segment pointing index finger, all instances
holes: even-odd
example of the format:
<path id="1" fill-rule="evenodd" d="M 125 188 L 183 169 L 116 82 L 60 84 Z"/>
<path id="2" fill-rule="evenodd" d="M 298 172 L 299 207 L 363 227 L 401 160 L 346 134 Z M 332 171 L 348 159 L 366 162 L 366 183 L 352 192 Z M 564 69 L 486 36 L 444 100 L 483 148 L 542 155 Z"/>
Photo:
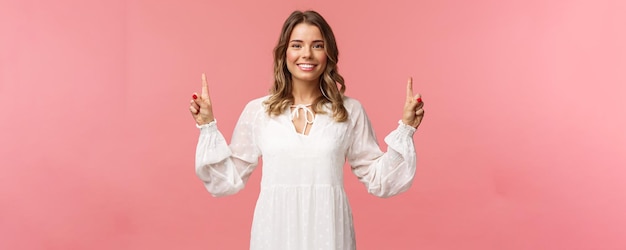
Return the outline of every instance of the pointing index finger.
<path id="1" fill-rule="evenodd" d="M 412 91 L 413 86 L 412 77 L 409 77 L 407 84 L 407 101 L 412 100 L 413 98 L 413 89 Z"/>
<path id="2" fill-rule="evenodd" d="M 201 95 L 203 99 L 207 99 L 209 98 L 208 85 L 205 73 L 202 73 L 202 90 Z"/>

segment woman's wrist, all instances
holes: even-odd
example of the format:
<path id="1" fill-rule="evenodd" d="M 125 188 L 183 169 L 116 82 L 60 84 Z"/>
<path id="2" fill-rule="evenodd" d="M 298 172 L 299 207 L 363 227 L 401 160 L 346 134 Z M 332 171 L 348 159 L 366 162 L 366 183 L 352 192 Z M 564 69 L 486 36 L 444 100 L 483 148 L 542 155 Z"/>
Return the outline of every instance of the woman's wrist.
<path id="1" fill-rule="evenodd" d="M 196 123 L 196 127 L 200 129 L 207 127 L 211 127 L 216 125 L 217 122 L 216 119 L 213 119 L 213 120 L 207 123 L 200 124 Z"/>

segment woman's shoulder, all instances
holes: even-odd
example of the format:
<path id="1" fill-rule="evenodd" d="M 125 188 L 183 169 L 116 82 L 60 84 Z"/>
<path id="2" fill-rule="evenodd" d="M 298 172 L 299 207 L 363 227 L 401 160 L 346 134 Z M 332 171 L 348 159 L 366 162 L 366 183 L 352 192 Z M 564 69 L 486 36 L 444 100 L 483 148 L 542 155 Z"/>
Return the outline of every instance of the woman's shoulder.
<path id="1" fill-rule="evenodd" d="M 346 109 L 349 113 L 362 110 L 363 108 L 362 104 L 356 99 L 351 97 L 345 96 L 344 96 L 343 100 L 343 104 Z"/>
<path id="2" fill-rule="evenodd" d="M 262 97 L 256 98 L 249 101 L 246 105 L 244 109 L 244 112 L 251 112 L 255 113 L 260 112 L 265 110 L 265 103 L 264 105 L 265 100 L 267 100 L 269 96 L 264 96 Z"/>
<path id="3" fill-rule="evenodd" d="M 262 109 L 265 108 L 265 102 L 269 96 L 265 96 L 257 98 L 256 98 L 249 101 L 247 105 L 246 103 L 246 108 Z"/>

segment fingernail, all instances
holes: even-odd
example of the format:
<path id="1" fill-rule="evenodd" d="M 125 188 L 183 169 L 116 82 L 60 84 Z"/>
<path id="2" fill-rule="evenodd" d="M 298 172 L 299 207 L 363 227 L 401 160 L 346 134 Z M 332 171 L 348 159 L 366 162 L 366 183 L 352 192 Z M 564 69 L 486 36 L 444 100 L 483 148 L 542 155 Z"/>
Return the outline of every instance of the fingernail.
<path id="1" fill-rule="evenodd" d="M 420 99 L 419 97 L 417 100 L 418 103 L 421 103 L 422 101 L 421 97 Z"/>
<path id="2" fill-rule="evenodd" d="M 193 94 L 192 97 L 194 100 L 197 99 L 197 95 L 195 94 Z"/>

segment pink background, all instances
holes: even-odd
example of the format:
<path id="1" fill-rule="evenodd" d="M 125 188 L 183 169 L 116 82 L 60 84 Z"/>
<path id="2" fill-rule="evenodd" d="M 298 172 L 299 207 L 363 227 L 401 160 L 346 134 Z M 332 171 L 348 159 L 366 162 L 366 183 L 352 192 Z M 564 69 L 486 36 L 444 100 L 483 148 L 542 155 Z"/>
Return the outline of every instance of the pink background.
<path id="1" fill-rule="evenodd" d="M 623 97 L 626 87 L 626 1 L 602 1 L 492 1 L 358 1 L 306 0 L 262 1 L 161 1 L 1 0 L 0 13 L 0 249 L 246 249 L 260 175 L 257 170 L 246 189 L 234 197 L 211 198 L 194 174 L 194 153 L 198 132 L 187 109 L 191 93 L 200 90 L 200 72 L 207 72 L 220 128 L 228 138 L 246 101 L 265 94 L 271 83 L 271 53 L 283 21 L 293 9 L 316 9 L 326 17 L 337 35 L 340 51 L 340 71 L 347 80 L 348 94 L 364 103 L 380 140 L 395 126 L 401 115 L 406 79 L 411 74 L 426 103 L 426 118 L 415 138 L 419 159 L 417 176 L 412 190 L 391 199 L 372 198 L 350 173 L 346 172 L 346 188 L 353 207 L 359 249 L 571 249 L 626 249 L 626 115 Z"/>

